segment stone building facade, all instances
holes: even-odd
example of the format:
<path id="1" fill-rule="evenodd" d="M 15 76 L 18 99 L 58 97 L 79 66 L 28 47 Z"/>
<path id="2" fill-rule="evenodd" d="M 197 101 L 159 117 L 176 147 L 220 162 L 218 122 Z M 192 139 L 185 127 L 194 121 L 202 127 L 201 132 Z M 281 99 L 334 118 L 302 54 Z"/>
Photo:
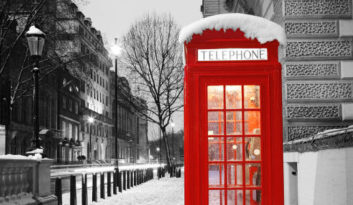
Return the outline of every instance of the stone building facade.
<path id="1" fill-rule="evenodd" d="M 65 68 L 60 68 L 56 71 L 57 87 L 57 96 L 58 94 L 57 103 L 57 127 L 60 128 L 60 141 L 57 145 L 57 163 L 68 163 L 77 162 L 79 156 L 83 155 L 82 150 L 82 138 L 79 137 L 80 132 L 80 117 L 82 113 L 81 105 L 80 90 L 80 82 L 78 79 L 71 75 L 69 71 Z"/>
<path id="2" fill-rule="evenodd" d="M 319 132 L 329 129 L 347 126 L 353 123 L 352 110 L 353 106 L 352 77 L 353 57 L 352 44 L 352 1 L 348 0 L 326 1 L 328 0 L 312 1 L 282 0 L 270 0 L 262 1 L 258 0 L 246 1 L 210 0 L 203 0 L 202 12 L 204 17 L 221 13 L 237 12 L 242 13 L 249 9 L 251 14 L 267 18 L 281 25 L 285 29 L 287 36 L 287 47 L 281 51 L 283 68 L 283 102 L 284 140 L 289 141 L 309 137 Z"/>
<path id="3" fill-rule="evenodd" d="M 93 27 L 91 19 L 86 17 L 71 0 L 56 0 L 57 13 L 56 26 L 59 37 L 56 43 L 56 48 L 57 52 L 62 52 L 62 56 L 67 57 L 67 60 L 75 60 L 75 63 L 69 64 L 69 70 L 75 70 L 82 71 L 83 76 L 81 76 L 79 93 L 80 92 L 82 114 L 80 119 L 81 133 L 77 136 L 81 142 L 82 154 L 88 158 L 92 154 L 92 160 L 99 160 L 104 161 L 111 158 L 109 147 L 107 146 L 109 140 L 112 136 L 112 120 L 111 106 L 109 98 L 109 69 L 113 66 L 107 50 L 105 49 L 101 33 Z M 89 124 L 88 120 L 89 116 L 94 118 L 93 124 Z M 90 154 L 89 147 L 93 148 Z M 61 130 L 65 129 L 63 126 Z"/>
<path id="4" fill-rule="evenodd" d="M 282 63 L 283 101 L 284 170 L 285 184 L 285 198 L 286 204 L 349 204 L 353 199 L 349 194 L 352 187 L 353 177 L 349 173 L 352 167 L 347 165 L 352 163 L 353 159 L 348 154 L 352 152 L 353 136 L 350 129 L 341 129 L 353 124 L 353 21 L 352 0 L 215 0 L 203 0 L 201 11 L 205 17 L 221 13 L 237 12 L 255 15 L 269 19 L 279 24 L 284 28 L 287 35 L 287 46 L 280 50 L 280 59 Z M 333 134 L 317 134 L 329 129 L 338 129 L 340 130 L 332 130 Z"/>
<path id="5" fill-rule="evenodd" d="M 146 116 L 143 113 L 147 114 L 147 106 L 145 101 L 133 95 L 128 81 L 125 77 L 118 77 L 118 88 L 117 95 L 118 93 L 117 111 L 118 121 L 117 125 L 118 131 L 117 135 L 118 137 L 118 156 L 119 162 L 123 164 L 130 163 L 144 163 L 148 162 L 148 149 L 149 145 L 148 140 L 148 124 Z M 111 81 L 110 79 L 111 95 L 112 105 L 115 105 L 115 72 L 111 72 Z M 115 153 L 115 147 L 113 146 L 115 142 L 113 138 L 111 142 L 112 150 L 111 148 L 113 157 Z M 116 116 L 115 109 L 112 110 L 113 116 Z M 113 136 L 115 136 L 115 130 L 113 130 Z"/>

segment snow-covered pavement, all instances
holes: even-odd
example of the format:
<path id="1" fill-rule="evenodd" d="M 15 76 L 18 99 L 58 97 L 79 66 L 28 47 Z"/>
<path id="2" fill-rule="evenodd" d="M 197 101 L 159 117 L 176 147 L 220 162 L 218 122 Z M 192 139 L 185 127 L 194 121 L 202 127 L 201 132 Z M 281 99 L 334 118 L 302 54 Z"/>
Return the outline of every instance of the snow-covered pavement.
<path id="1" fill-rule="evenodd" d="M 92 203 L 98 205 L 114 205 L 118 204 L 125 205 L 178 205 L 184 205 L 184 182 L 183 178 L 170 178 L 168 176 L 159 180 L 155 179 L 138 186 L 132 188 L 122 193 L 119 193 L 97 203 Z"/>
<path id="2" fill-rule="evenodd" d="M 118 204 L 125 205 L 184 205 L 184 173 L 182 168 L 182 178 L 170 178 L 167 173 L 165 178 L 161 178 L 160 180 L 156 179 L 157 173 L 154 173 L 155 179 L 149 181 L 139 185 L 130 188 L 123 192 L 116 195 L 109 197 L 105 193 L 105 199 L 100 199 L 100 188 L 98 183 L 97 195 L 98 202 L 92 202 L 92 189 L 89 185 L 88 190 L 88 204 L 103 205 L 114 205 Z M 70 205 L 70 193 L 68 192 L 63 194 L 63 205 Z M 82 204 L 81 199 L 82 191 L 80 185 L 77 190 L 77 203 L 78 205 Z M 104 189 L 107 190 L 107 185 Z"/>

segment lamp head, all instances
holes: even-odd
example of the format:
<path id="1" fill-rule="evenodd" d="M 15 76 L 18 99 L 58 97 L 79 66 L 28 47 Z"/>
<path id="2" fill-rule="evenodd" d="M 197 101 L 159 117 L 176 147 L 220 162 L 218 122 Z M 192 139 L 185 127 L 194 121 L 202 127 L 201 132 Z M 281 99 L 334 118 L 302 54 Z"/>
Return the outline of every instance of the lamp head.
<path id="1" fill-rule="evenodd" d="M 120 56 L 122 52 L 122 48 L 118 45 L 118 41 L 116 37 L 115 39 L 115 43 L 114 46 L 111 47 L 111 53 L 116 57 Z"/>
<path id="2" fill-rule="evenodd" d="M 44 46 L 45 42 L 45 37 L 46 37 L 45 33 L 33 25 L 29 29 L 26 33 L 25 35 L 27 39 L 28 43 L 28 46 L 30 53 L 31 56 L 35 56 L 39 57 L 42 56 Z"/>

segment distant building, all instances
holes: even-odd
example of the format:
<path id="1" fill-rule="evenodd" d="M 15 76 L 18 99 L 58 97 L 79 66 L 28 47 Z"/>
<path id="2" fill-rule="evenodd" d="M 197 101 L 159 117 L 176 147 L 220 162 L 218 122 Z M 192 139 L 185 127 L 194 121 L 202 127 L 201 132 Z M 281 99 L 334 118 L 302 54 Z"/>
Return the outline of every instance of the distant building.
<path id="1" fill-rule="evenodd" d="M 339 130 L 334 133 L 315 136 L 316 134 L 325 130 L 346 127 L 353 124 L 353 37 L 352 0 L 339 0 L 335 1 L 319 0 L 255 0 L 251 1 L 241 0 L 203 0 L 201 10 L 204 17 L 222 13 L 236 12 L 257 15 L 271 20 L 281 25 L 285 29 L 287 36 L 287 43 L 286 50 L 282 49 L 280 55 L 283 59 L 282 66 L 283 95 L 284 155 L 285 196 L 286 204 L 348 204 L 353 199 L 350 194 L 352 177 L 345 164 L 351 164 L 353 159 L 348 153 L 352 153 L 352 133 L 346 129 Z"/>
<path id="2" fill-rule="evenodd" d="M 146 116 L 141 113 L 147 114 L 147 106 L 145 101 L 141 99 L 134 96 L 131 92 L 130 88 L 129 83 L 126 78 L 122 77 L 118 77 L 118 105 L 117 109 L 118 121 L 118 134 L 117 132 L 118 140 L 118 157 L 120 163 L 142 163 L 148 161 L 148 124 Z M 115 105 L 115 94 L 114 90 L 115 86 L 115 72 L 111 72 L 111 78 L 110 82 L 111 90 L 112 105 Z M 115 142 L 113 138 L 111 144 L 114 150 L 112 150 L 112 154 L 114 157 L 115 151 L 114 144 Z M 115 109 L 113 109 L 113 116 L 115 116 Z M 115 136 L 115 129 L 112 134 Z"/>

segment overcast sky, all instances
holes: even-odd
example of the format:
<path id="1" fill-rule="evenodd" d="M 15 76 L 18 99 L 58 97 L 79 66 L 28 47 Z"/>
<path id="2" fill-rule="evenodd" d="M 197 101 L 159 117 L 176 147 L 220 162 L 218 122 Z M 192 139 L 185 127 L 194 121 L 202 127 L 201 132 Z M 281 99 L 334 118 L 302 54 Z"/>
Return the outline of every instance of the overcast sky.
<path id="1" fill-rule="evenodd" d="M 86 17 L 92 18 L 93 26 L 105 34 L 108 41 L 112 42 L 115 37 L 120 37 L 128 31 L 130 25 L 148 12 L 165 13 L 171 13 L 179 25 L 184 26 L 196 20 L 201 18 L 200 7 L 202 3 L 202 0 L 84 0 L 86 3 L 80 7 Z"/>
<path id="2" fill-rule="evenodd" d="M 170 13 L 181 27 L 185 26 L 201 18 L 202 16 L 200 11 L 200 7 L 202 3 L 202 0 L 84 0 L 85 2 L 80 8 L 86 16 L 92 18 L 93 25 L 96 29 L 101 31 L 105 39 L 112 45 L 115 37 L 120 38 L 127 32 L 131 24 L 135 22 L 145 14 L 149 12 L 164 13 Z M 183 112 L 178 112 L 176 116 L 172 117 L 175 123 L 175 131 L 183 129 Z M 154 138 L 158 132 L 155 127 L 150 126 L 149 131 L 150 138 Z"/>

